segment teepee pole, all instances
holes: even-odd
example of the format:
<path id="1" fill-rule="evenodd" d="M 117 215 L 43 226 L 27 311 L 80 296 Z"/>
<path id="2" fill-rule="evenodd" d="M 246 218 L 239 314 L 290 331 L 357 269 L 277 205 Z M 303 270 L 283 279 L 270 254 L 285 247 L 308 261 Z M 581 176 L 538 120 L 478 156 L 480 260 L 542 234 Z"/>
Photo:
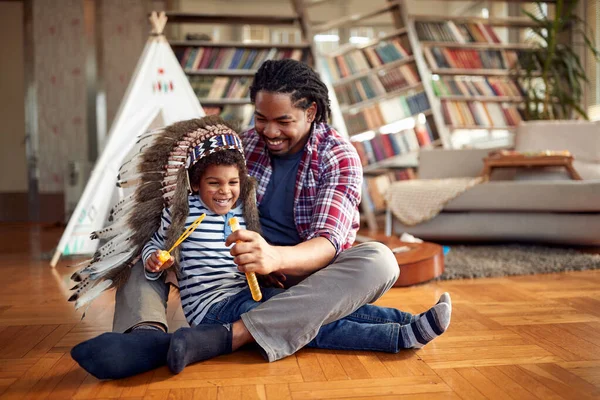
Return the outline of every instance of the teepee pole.
<path id="1" fill-rule="evenodd" d="M 150 16 L 149 19 L 152 26 L 152 34 L 157 35 L 162 35 L 168 18 L 166 16 L 164 12 L 162 10 L 159 14 L 155 11 L 153 11 Z"/>

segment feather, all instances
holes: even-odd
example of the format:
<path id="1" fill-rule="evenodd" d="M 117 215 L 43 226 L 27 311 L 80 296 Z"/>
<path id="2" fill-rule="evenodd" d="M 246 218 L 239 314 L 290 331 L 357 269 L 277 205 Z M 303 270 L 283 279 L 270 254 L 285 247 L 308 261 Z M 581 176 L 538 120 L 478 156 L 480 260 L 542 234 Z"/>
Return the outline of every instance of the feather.
<path id="1" fill-rule="evenodd" d="M 160 127 L 160 128 L 153 129 L 145 132 L 139 135 L 136 141 L 136 143 L 147 138 L 151 137 L 155 137 L 164 133 L 165 132 L 165 128 L 164 127 Z"/>
<path id="2" fill-rule="evenodd" d="M 106 249 L 101 248 L 96 251 L 93 258 L 93 262 L 101 261 L 103 259 L 112 255 L 120 253 L 124 251 L 131 246 L 130 237 L 129 237 L 117 243 L 110 248 Z"/>
<path id="3" fill-rule="evenodd" d="M 91 257 L 90 259 L 86 259 L 75 264 L 69 265 L 68 267 L 70 268 L 81 267 L 81 266 L 89 264 L 93 259 Z"/>
<path id="4" fill-rule="evenodd" d="M 136 202 L 129 202 L 131 203 L 126 203 L 122 206 L 119 208 L 114 210 L 109 216 L 109 221 L 112 221 L 122 217 L 122 215 L 127 214 L 127 212 L 131 210 L 136 204 Z"/>
<path id="5" fill-rule="evenodd" d="M 103 292 L 108 289 L 112 286 L 113 282 L 112 280 L 103 280 L 92 287 L 80 296 L 77 299 L 75 303 L 75 309 L 78 309 L 84 305 L 87 304 L 96 298 Z"/>
<path id="6" fill-rule="evenodd" d="M 117 187 L 122 188 L 127 188 L 139 185 L 142 181 L 142 177 L 138 176 L 137 178 L 132 177 L 128 179 L 122 180 L 117 181 Z"/>
<path id="7" fill-rule="evenodd" d="M 159 175 L 156 177 L 162 177 L 164 171 L 161 168 L 160 170 L 150 171 L 141 172 L 137 170 L 133 170 L 124 172 L 119 174 L 117 178 L 118 180 L 117 182 L 123 181 L 140 178 L 144 176 L 146 174 L 154 174 Z"/>
<path id="8" fill-rule="evenodd" d="M 114 248 L 122 242 L 131 237 L 133 233 L 133 230 L 129 229 L 125 229 L 127 230 L 122 231 L 112 239 L 108 242 L 98 249 L 96 253 L 105 254 L 109 251 Z"/>
<path id="9" fill-rule="evenodd" d="M 91 285 L 91 281 L 89 277 L 86 277 L 86 278 L 69 290 L 76 292 L 70 296 L 68 300 L 69 302 L 76 301 L 83 291 L 88 289 Z"/>
<path id="10" fill-rule="evenodd" d="M 158 138 L 160 138 L 162 133 L 164 132 L 163 129 L 158 129 L 151 131 L 147 132 L 139 136 L 131 152 L 133 154 L 137 154 L 143 152 L 145 148 L 152 145 Z"/>
<path id="11" fill-rule="evenodd" d="M 91 264 L 86 269 L 90 274 L 91 279 L 97 279 L 100 275 L 112 269 L 117 268 L 131 259 L 137 249 L 131 249 L 131 250 L 121 253 L 115 255 L 110 257 Z"/>
<path id="12" fill-rule="evenodd" d="M 138 153 L 133 156 L 127 160 L 123 162 L 117 173 L 121 174 L 127 171 L 138 170 L 139 165 L 143 162 L 144 156 L 143 158 L 143 153 Z"/>
<path id="13" fill-rule="evenodd" d="M 120 200 L 112 207 L 110 212 L 112 213 L 115 210 L 123 206 L 128 203 L 136 201 L 135 200 L 135 194 L 133 193 L 125 197 Z"/>
<path id="14" fill-rule="evenodd" d="M 70 279 L 75 282 L 81 282 L 83 280 L 80 274 L 79 275 L 79 271 L 78 271 L 74 273 L 73 273 Z"/>
<path id="15" fill-rule="evenodd" d="M 130 210 L 136 205 L 135 201 L 131 202 L 125 203 L 123 205 L 118 208 L 113 209 L 109 214 L 109 220 L 111 220 L 119 218 L 121 214 L 122 215 L 125 214 Z"/>
<path id="16" fill-rule="evenodd" d="M 93 232 L 90 236 L 91 239 L 109 239 L 118 235 L 127 227 L 127 219 L 121 218 L 109 226 L 102 229 L 98 231 Z"/>

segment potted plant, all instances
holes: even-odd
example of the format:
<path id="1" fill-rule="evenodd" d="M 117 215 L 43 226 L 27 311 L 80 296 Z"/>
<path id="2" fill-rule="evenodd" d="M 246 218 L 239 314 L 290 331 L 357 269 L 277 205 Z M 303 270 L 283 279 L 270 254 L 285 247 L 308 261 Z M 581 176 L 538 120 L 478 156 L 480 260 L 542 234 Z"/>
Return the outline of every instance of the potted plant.
<path id="1" fill-rule="evenodd" d="M 571 46 L 570 41 L 582 41 L 595 59 L 600 62 L 600 54 L 589 34 L 589 30 L 584 20 L 575 13 L 578 0 L 557 0 L 555 4 L 554 18 L 548 18 L 543 11 L 542 2 L 536 2 L 541 17 L 523 10 L 525 14 L 535 22 L 537 26 L 532 29 L 535 36 L 535 46 L 533 50 L 523 52 L 520 56 L 521 84 L 525 92 L 525 105 L 524 116 L 526 120 L 542 120 L 573 119 L 578 115 L 585 119 L 589 119 L 581 104 L 585 84 L 589 83 L 584 68 L 578 55 Z M 574 36 L 568 43 L 564 42 L 564 38 L 569 38 L 569 32 Z"/>

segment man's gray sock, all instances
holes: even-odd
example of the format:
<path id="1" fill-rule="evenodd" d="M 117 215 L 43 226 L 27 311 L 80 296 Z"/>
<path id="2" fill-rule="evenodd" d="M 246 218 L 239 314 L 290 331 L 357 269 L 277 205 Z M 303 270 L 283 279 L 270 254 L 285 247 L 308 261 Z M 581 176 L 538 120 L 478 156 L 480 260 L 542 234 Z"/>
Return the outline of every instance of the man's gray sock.
<path id="1" fill-rule="evenodd" d="M 440 296 L 440 297 L 437 303 L 435 304 L 445 303 L 449 305 L 451 311 L 452 309 L 452 304 L 450 295 L 447 291 Z"/>
<path id="2" fill-rule="evenodd" d="M 232 353 L 232 336 L 231 327 L 217 324 L 203 324 L 192 328 L 182 328 L 176 331 L 172 336 L 169 349 L 167 356 L 167 364 L 172 373 L 177 374 L 181 372 L 187 365 L 212 358 L 224 354 Z"/>
<path id="3" fill-rule="evenodd" d="M 447 291 L 440 296 L 440 297 L 436 305 L 442 303 L 447 303 L 450 308 L 450 314 L 452 311 L 452 304 L 450 295 Z M 413 315 L 411 321 L 409 322 L 414 322 L 421 318 L 421 317 L 425 316 L 426 312 L 424 312 L 420 314 Z"/>
<path id="4" fill-rule="evenodd" d="M 445 332 L 450 323 L 451 315 L 451 308 L 446 302 L 441 302 L 423 314 L 423 316 L 407 325 L 400 326 L 399 345 L 400 348 L 420 348 Z"/>

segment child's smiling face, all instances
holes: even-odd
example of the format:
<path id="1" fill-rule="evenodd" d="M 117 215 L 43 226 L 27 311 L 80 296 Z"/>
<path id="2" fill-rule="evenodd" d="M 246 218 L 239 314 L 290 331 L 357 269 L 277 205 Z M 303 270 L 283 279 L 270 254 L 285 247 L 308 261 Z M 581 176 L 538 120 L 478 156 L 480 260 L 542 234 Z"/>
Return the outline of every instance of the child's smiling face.
<path id="1" fill-rule="evenodd" d="M 199 195 L 204 204 L 212 211 L 220 215 L 225 215 L 235 206 L 240 194 L 240 180 L 239 171 L 236 165 L 217 165 L 213 164 L 206 167 L 203 173 L 198 186 L 192 188 L 199 193 Z"/>

